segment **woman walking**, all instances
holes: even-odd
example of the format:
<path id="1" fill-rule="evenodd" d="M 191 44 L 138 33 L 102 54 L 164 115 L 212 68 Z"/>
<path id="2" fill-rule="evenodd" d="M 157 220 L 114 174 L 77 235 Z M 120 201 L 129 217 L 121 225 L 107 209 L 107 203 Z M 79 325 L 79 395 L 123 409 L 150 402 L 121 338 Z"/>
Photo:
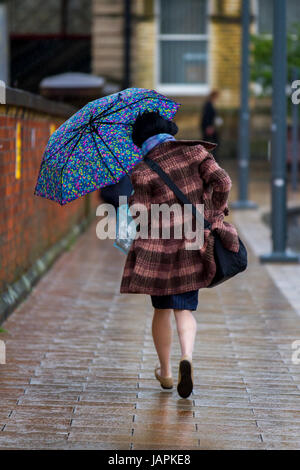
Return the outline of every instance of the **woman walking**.
<path id="1" fill-rule="evenodd" d="M 126 260 L 120 289 L 120 293 L 134 293 L 149 294 L 154 308 L 152 327 L 152 334 L 160 365 L 155 370 L 155 376 L 163 388 L 170 390 L 173 386 L 171 366 L 171 356 L 172 334 L 171 315 L 174 311 L 181 352 L 179 367 L 177 389 L 180 397 L 187 398 L 193 390 L 193 368 L 192 359 L 197 327 L 197 322 L 192 312 L 197 309 L 199 289 L 208 286 L 215 275 L 216 269 L 213 252 L 214 239 L 210 230 L 204 229 L 204 245 L 196 250 L 186 249 L 187 240 L 183 235 L 180 239 L 174 236 L 175 227 L 178 221 L 175 214 L 171 212 L 169 222 L 170 238 L 154 237 L 135 238 Z M 211 224 L 211 230 L 217 230 L 223 245 L 230 250 L 237 252 L 239 248 L 238 234 L 234 226 L 223 220 L 228 211 L 227 201 L 231 183 L 229 176 L 216 162 L 209 150 L 216 145 L 201 141 L 182 141 L 174 139 L 178 129 L 174 122 L 163 119 L 159 114 L 151 112 L 139 116 L 134 124 L 132 137 L 135 144 L 141 148 L 142 154 L 157 163 L 194 205 L 204 203 L 204 216 Z M 168 187 L 155 171 L 142 160 L 134 169 L 131 175 L 134 192 L 129 201 L 129 205 L 137 204 L 148 213 L 148 233 L 151 234 L 151 217 L 150 213 L 152 204 L 166 204 L 170 206 L 179 202 L 172 190 Z M 161 234 L 165 221 L 156 220 Z"/>

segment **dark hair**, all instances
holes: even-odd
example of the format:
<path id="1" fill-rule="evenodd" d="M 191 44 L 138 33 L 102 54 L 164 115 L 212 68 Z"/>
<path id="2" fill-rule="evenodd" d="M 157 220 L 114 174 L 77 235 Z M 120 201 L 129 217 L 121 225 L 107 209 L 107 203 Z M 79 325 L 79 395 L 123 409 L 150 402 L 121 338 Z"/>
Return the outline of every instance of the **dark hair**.
<path id="1" fill-rule="evenodd" d="M 157 134 L 162 133 L 166 133 L 174 135 L 178 132 L 178 128 L 175 123 L 160 116 L 159 112 L 145 112 L 138 116 L 133 126 L 132 139 L 135 145 L 141 147 L 144 141 L 150 137 Z"/>
<path id="2" fill-rule="evenodd" d="M 219 97 L 219 91 L 217 89 L 213 89 L 209 94 L 209 96 L 208 94 L 209 99 L 214 99 Z"/>

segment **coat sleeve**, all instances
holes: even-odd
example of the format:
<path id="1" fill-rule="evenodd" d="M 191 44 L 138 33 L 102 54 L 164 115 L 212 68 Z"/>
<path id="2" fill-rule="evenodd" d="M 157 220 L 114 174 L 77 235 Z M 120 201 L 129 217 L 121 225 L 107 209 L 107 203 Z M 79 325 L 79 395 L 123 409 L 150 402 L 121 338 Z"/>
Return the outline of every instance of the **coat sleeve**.
<path id="1" fill-rule="evenodd" d="M 219 166 L 215 160 L 212 154 L 208 153 L 208 156 L 200 163 L 199 168 L 200 176 L 204 183 L 203 199 L 207 203 L 212 202 L 207 208 L 220 214 L 229 215 L 228 200 L 229 192 L 232 186 L 232 183 L 230 178 L 226 171 Z"/>
<path id="2" fill-rule="evenodd" d="M 228 249 L 235 252 L 239 252 L 239 240 L 238 233 L 234 225 L 226 222 L 224 222 L 224 216 L 229 214 L 228 203 L 228 197 L 232 184 L 231 180 L 227 172 L 218 165 L 212 154 L 208 153 L 208 156 L 200 163 L 199 167 L 200 175 L 203 180 L 204 184 L 203 198 L 205 215 L 212 224 L 212 230 L 216 230 L 218 233 L 224 246 Z"/>
<path id="3" fill-rule="evenodd" d="M 130 209 L 134 204 L 136 209 L 141 212 L 145 212 L 150 210 L 151 204 L 151 193 L 150 184 L 145 178 L 141 172 L 133 172 L 131 176 L 131 184 L 132 182 L 134 192 L 129 199 L 129 203 Z M 137 214 L 132 217 L 137 218 Z"/>

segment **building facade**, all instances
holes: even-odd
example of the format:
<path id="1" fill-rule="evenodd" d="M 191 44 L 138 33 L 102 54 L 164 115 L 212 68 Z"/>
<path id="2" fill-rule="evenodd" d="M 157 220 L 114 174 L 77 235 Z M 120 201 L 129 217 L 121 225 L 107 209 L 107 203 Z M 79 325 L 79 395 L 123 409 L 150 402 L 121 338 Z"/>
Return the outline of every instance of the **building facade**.
<path id="1" fill-rule="evenodd" d="M 167 95 L 194 101 L 206 95 L 213 87 L 222 91 L 220 98 L 222 105 L 230 107 L 238 107 L 239 101 L 241 22 L 241 0 L 132 0 L 131 82 L 133 86 L 153 88 Z M 122 83 L 124 43 L 123 35 L 124 27 L 124 0 L 93 0 L 92 63 L 93 72 L 107 76 Z"/>
<path id="2" fill-rule="evenodd" d="M 222 138 L 227 144 L 228 154 L 234 153 L 236 149 L 240 95 L 241 41 L 241 14 L 242 0 L 131 0 L 131 86 L 153 88 L 183 104 L 177 118 L 184 136 L 189 139 L 199 137 L 200 110 L 209 90 L 216 89 L 220 91 L 218 106 L 225 121 L 222 131 Z M 124 0 L 92 0 L 92 72 L 120 83 L 121 88 L 124 73 Z M 272 34 L 272 14 L 273 0 L 250 0 L 251 18 L 251 33 Z M 290 27 L 296 19 L 300 20 L 300 0 L 287 0 L 287 18 Z"/>
<path id="3" fill-rule="evenodd" d="M 44 77 L 58 74 L 69 71 L 90 73 L 91 69 L 91 0 L 36 0 L 6 0 L 5 4 L 7 8 L 9 40 L 10 69 L 8 85 L 37 93 L 39 92 L 39 84 Z"/>
<path id="4" fill-rule="evenodd" d="M 222 92 L 220 100 L 224 106 L 235 107 L 239 105 L 240 57 L 241 35 L 241 0 L 131 0 L 132 20 L 131 34 L 132 38 L 131 55 L 132 85 L 157 89 L 167 95 L 184 97 L 191 96 L 196 97 L 205 95 L 213 88 L 217 88 Z M 93 44 L 92 54 L 93 60 L 93 72 L 105 75 L 122 83 L 124 43 L 124 0 L 92 0 Z M 273 0 L 250 0 L 251 18 L 251 31 L 259 33 L 272 33 L 272 10 Z M 300 0 L 287 0 L 287 18 L 289 26 L 300 19 Z"/>
<path id="5" fill-rule="evenodd" d="M 153 88 L 183 104 L 176 118 L 183 136 L 187 138 L 200 138 L 199 122 L 202 104 L 210 90 L 217 89 L 221 92 L 217 105 L 224 120 L 221 135 L 224 148 L 230 156 L 236 149 L 240 96 L 241 0 L 129 0 L 42 0 L 7 0 L 10 40 L 10 85 L 35 92 L 39 91 L 39 83 L 45 77 L 69 71 L 92 73 L 103 77 L 123 88 L 125 84 L 125 52 L 126 34 L 125 5 L 131 3 L 130 86 Z M 250 0 L 252 32 L 272 34 L 272 13 L 273 0 Z M 289 27 L 300 20 L 300 0 L 287 0 L 287 19 Z M 262 116 L 250 115 L 254 126 L 256 141 L 260 133 Z"/>

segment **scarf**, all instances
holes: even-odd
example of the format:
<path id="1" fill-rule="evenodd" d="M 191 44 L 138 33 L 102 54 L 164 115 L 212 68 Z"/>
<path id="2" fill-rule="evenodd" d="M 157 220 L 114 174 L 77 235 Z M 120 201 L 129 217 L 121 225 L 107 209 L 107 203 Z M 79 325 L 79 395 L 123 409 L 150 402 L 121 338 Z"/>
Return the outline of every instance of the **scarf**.
<path id="1" fill-rule="evenodd" d="M 144 141 L 143 145 L 142 143 L 141 151 L 144 157 L 150 150 L 151 150 L 158 145 L 159 145 L 164 142 L 168 141 L 177 140 L 171 134 L 165 133 L 161 133 L 150 137 Z"/>

